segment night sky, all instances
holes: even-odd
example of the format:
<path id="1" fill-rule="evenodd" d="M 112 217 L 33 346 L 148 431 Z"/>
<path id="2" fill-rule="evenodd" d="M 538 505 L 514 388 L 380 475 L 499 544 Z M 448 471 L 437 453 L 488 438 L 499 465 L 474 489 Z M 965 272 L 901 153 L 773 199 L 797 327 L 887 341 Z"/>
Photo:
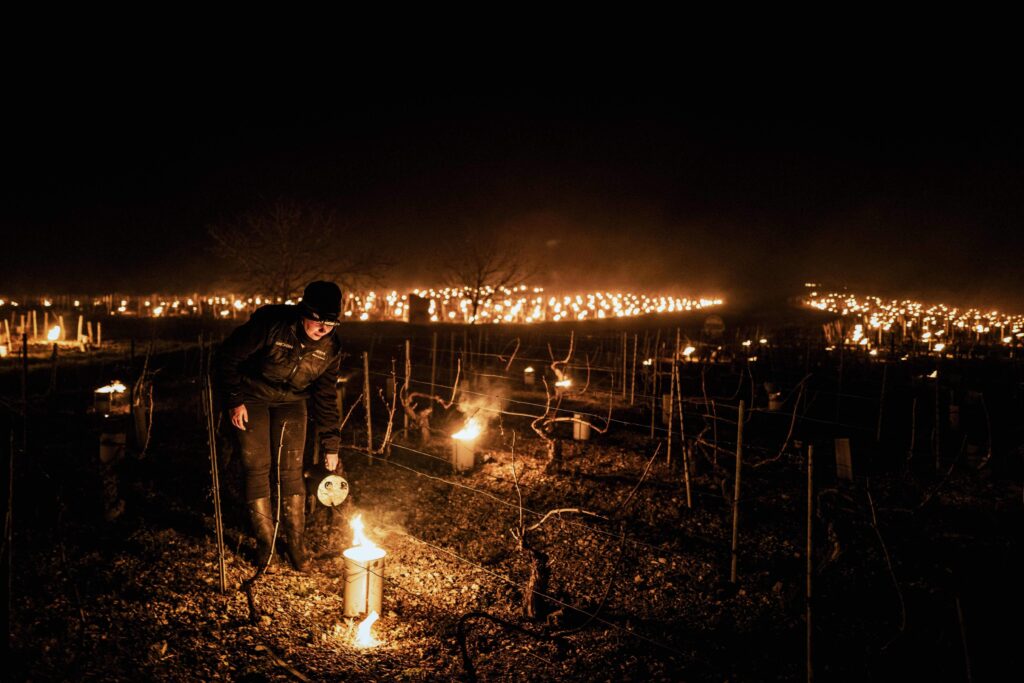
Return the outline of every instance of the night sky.
<path id="1" fill-rule="evenodd" d="M 396 260 L 392 286 L 440 283 L 441 246 L 466 235 L 498 232 L 517 236 L 548 288 L 607 287 L 764 297 L 798 293 L 807 279 L 848 286 L 859 291 L 926 296 L 1024 310 L 1024 127 L 1019 110 L 973 93 L 858 92 L 765 99 L 763 90 L 717 102 L 681 88 L 521 89 L 472 96 L 472 90 L 397 84 L 392 87 L 331 86 L 328 98 L 277 82 L 276 89 L 153 87 L 73 79 L 54 91 L 35 85 L 8 118 L 0 227 L 3 232 L 0 292 L 201 291 L 222 281 L 223 267 L 210 250 L 207 227 L 277 198 L 327 205 Z"/>

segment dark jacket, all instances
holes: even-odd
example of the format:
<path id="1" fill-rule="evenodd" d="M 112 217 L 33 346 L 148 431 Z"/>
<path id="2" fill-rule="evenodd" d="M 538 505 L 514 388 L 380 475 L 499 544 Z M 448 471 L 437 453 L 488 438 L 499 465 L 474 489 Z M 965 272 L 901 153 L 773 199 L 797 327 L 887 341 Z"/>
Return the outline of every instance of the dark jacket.
<path id="1" fill-rule="evenodd" d="M 246 323 L 235 329 L 218 350 L 216 361 L 216 378 L 225 406 L 230 409 L 247 402 L 282 403 L 309 399 L 324 452 L 338 452 L 340 447 L 339 414 L 336 399 L 336 385 L 341 353 L 341 342 L 337 331 L 315 342 L 309 339 L 301 328 L 301 315 L 297 306 L 269 305 L 257 309 Z"/>

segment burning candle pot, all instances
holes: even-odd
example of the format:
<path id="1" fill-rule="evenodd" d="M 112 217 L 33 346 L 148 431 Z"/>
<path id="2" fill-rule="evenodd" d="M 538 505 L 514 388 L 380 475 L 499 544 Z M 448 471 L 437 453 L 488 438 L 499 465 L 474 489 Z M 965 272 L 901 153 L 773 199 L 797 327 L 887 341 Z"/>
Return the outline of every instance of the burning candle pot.
<path id="1" fill-rule="evenodd" d="M 349 617 L 372 616 L 380 613 L 381 609 L 386 551 L 376 545 L 365 536 L 361 515 L 356 515 L 350 523 L 354 533 L 353 547 L 346 549 L 343 553 L 345 566 L 344 616 Z M 365 636 L 369 639 L 369 625 Z M 368 617 L 367 621 L 372 625 L 372 621 Z"/>
<path id="2" fill-rule="evenodd" d="M 129 412 L 129 397 L 127 391 L 127 387 L 119 381 L 115 380 L 108 385 L 98 388 L 94 392 L 94 400 L 93 407 L 95 412 L 103 415 L 126 414 Z"/>
<path id="3" fill-rule="evenodd" d="M 463 428 L 452 435 L 452 464 L 455 471 L 460 472 L 472 469 L 475 463 L 476 440 L 482 432 L 483 427 L 479 418 L 471 417 Z"/>

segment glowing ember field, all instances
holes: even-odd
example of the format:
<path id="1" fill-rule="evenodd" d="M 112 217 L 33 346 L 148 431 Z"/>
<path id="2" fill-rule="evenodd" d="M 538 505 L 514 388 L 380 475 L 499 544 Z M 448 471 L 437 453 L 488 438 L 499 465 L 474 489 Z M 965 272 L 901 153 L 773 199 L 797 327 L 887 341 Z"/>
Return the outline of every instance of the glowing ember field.
<path id="1" fill-rule="evenodd" d="M 815 668 L 822 679 L 945 678 L 969 664 L 978 681 L 1020 664 L 1015 631 L 1003 628 L 1021 599 L 1024 387 L 1019 315 L 948 312 L 847 295 L 842 299 L 814 296 L 773 320 L 718 304 L 712 309 L 550 325 L 399 325 L 369 321 L 341 325 L 348 357 L 342 366 L 343 463 L 350 494 L 337 509 L 315 503 L 306 528 L 315 572 L 303 576 L 287 568 L 258 578 L 250 602 L 240 586 L 254 575 L 238 457 L 220 438 L 220 488 L 224 506 L 226 592 L 221 594 L 207 443 L 199 389 L 206 345 L 231 327 L 225 316 L 107 316 L 102 348 L 29 359 L 26 434 L 32 459 L 17 460 L 11 672 L 17 680 L 757 680 L 802 678 L 805 666 L 809 484 Z M 352 561 L 364 562 L 382 582 L 380 609 L 345 617 Z M 131 416 L 104 412 L 109 405 L 146 393 L 137 382 L 145 365 L 152 398 L 152 428 L 143 452 Z M 22 365 L 8 358 L 0 368 L 4 396 L 19 395 Z M 109 434 L 119 426 L 127 431 L 122 454 Z M 2 434 L 23 428 L 7 410 Z M 922 335 L 929 332 L 949 344 L 941 349 Z M 161 334 L 147 359 L 146 336 Z M 742 423 L 740 482 L 735 472 Z"/>

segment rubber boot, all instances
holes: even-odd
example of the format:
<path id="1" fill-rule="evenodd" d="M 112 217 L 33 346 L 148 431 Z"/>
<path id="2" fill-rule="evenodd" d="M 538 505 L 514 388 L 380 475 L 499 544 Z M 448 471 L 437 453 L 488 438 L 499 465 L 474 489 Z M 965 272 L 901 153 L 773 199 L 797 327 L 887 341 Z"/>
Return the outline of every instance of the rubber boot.
<path id="1" fill-rule="evenodd" d="M 283 519 L 285 532 L 287 540 L 289 557 L 295 570 L 304 573 L 309 570 L 309 560 L 306 553 L 304 541 L 305 523 L 305 502 L 302 493 L 285 497 L 283 503 L 284 514 Z"/>
<path id="2" fill-rule="evenodd" d="M 257 551 L 255 561 L 257 568 L 267 566 L 267 572 L 273 572 L 272 565 L 268 566 L 268 562 L 271 558 L 274 532 L 274 520 L 271 508 L 270 498 L 262 498 L 247 502 L 250 518 L 257 544 Z"/>

